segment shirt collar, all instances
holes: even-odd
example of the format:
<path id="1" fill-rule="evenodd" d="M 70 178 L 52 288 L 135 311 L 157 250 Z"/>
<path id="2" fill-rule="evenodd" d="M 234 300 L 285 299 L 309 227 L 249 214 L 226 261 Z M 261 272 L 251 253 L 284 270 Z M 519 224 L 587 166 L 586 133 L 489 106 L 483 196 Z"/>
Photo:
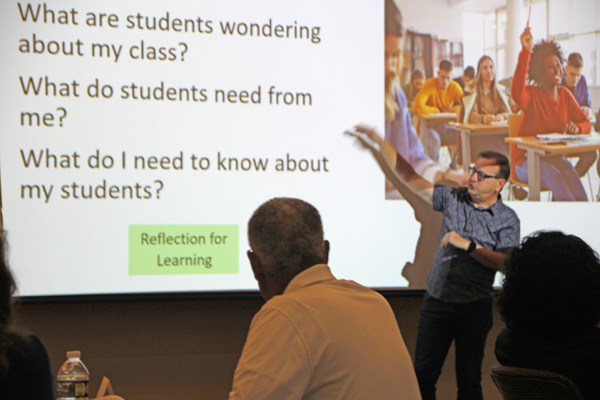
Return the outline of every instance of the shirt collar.
<path id="1" fill-rule="evenodd" d="M 463 193 L 463 197 L 464 201 L 470 204 L 476 211 L 480 211 L 489 212 L 492 217 L 493 217 L 502 203 L 502 198 L 500 194 L 498 194 L 498 198 L 496 202 L 487 208 L 475 206 L 467 190 L 466 189 Z"/>
<path id="2" fill-rule="evenodd" d="M 313 266 L 306 269 L 295 276 L 288 284 L 283 294 L 292 292 L 311 285 L 317 283 L 328 280 L 334 280 L 336 279 L 331 272 L 330 268 L 325 264 L 318 264 Z"/>

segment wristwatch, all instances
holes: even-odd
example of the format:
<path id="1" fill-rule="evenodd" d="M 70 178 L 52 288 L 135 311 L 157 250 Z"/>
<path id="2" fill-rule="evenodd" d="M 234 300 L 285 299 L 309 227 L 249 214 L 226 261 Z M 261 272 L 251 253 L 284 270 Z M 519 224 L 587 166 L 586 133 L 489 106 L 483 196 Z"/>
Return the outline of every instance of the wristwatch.
<path id="1" fill-rule="evenodd" d="M 471 241 L 466 251 L 467 253 L 471 253 L 474 249 L 475 250 L 477 246 L 475 242 L 473 241 Z"/>

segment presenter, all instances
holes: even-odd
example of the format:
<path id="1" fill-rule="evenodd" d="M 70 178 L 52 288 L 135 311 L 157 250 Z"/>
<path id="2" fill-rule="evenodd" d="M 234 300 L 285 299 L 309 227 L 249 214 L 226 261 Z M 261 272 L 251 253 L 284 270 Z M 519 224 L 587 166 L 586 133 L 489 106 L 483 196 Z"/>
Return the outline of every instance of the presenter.
<path id="1" fill-rule="evenodd" d="M 419 325 L 415 356 L 415 369 L 423 400 L 435 399 L 435 387 L 451 343 L 455 341 L 458 398 L 471 399 L 482 399 L 481 368 L 487 335 L 492 325 L 493 285 L 496 271 L 501 270 L 507 252 L 519 243 L 520 223 L 515 211 L 503 204 L 500 193 L 510 174 L 509 161 L 504 155 L 490 151 L 481 153 L 470 171 L 468 188 L 453 188 L 438 184 L 434 185 L 425 180 L 373 130 L 364 126 L 358 126 L 353 134 L 375 156 L 390 181 L 395 184 L 410 186 L 414 191 L 432 204 L 433 209 L 443 214 L 442 228 L 431 271 L 427 279 L 427 290 L 424 298 Z"/>

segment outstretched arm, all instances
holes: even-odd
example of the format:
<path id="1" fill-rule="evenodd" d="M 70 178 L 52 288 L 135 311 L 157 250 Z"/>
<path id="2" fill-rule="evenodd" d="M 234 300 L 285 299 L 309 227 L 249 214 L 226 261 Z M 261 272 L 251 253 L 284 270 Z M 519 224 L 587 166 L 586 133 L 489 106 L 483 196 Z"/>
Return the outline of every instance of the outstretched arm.
<path id="1" fill-rule="evenodd" d="M 422 88 L 417 94 L 413 102 L 412 110 L 416 115 L 427 114 L 438 113 L 441 111 L 437 107 L 431 106 L 426 104 L 431 94 L 428 88 Z"/>
<path id="2" fill-rule="evenodd" d="M 406 185 L 414 192 L 429 203 L 431 203 L 433 188 L 434 185 L 419 175 L 405 159 L 397 153 L 393 146 L 376 133 L 374 129 L 368 127 L 363 125 L 359 125 L 352 131 L 346 131 L 345 133 L 351 136 L 356 137 L 362 146 L 371 152 L 379 164 L 386 177 L 401 193 L 405 191 Z"/>
<path id="3" fill-rule="evenodd" d="M 529 102 L 529 95 L 526 89 L 526 83 L 527 75 L 531 53 L 531 49 L 533 45 L 533 38 L 531 32 L 531 30 L 528 26 L 521 35 L 520 38 L 522 49 L 519 55 L 517 64 L 511 84 L 511 95 L 516 104 L 522 109 L 526 109 Z"/>

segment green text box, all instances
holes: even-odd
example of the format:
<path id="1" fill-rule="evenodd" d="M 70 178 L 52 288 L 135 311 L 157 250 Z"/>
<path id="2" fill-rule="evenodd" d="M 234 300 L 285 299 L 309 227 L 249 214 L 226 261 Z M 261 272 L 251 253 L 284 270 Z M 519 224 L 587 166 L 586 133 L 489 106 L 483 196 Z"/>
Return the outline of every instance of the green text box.
<path id="1" fill-rule="evenodd" d="M 163 275 L 186 274 L 238 274 L 239 262 L 238 225 L 129 225 L 129 275 Z"/>

